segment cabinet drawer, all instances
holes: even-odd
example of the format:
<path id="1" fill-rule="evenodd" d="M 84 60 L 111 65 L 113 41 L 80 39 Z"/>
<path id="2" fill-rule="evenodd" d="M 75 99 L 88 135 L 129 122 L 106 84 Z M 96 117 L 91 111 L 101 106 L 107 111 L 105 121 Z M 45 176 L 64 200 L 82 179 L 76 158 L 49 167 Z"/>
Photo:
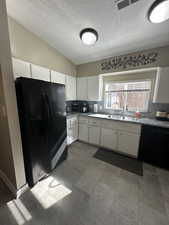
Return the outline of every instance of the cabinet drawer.
<path id="1" fill-rule="evenodd" d="M 135 133 L 140 134 L 141 130 L 141 125 L 131 123 L 121 122 L 117 122 L 117 130 L 124 131 L 132 133 Z"/>
<path id="2" fill-rule="evenodd" d="M 79 123 L 82 123 L 87 124 L 88 122 L 88 118 L 86 117 L 80 116 L 79 119 Z"/>
<path id="3" fill-rule="evenodd" d="M 100 126 L 100 121 L 101 123 L 100 119 L 88 119 L 88 124 L 94 126 Z"/>

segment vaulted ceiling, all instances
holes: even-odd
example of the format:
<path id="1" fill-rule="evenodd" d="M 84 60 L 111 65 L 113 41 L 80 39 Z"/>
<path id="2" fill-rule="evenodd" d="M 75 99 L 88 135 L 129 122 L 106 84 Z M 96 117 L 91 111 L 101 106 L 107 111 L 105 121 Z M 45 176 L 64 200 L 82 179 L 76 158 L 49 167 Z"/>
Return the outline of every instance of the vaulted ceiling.
<path id="1" fill-rule="evenodd" d="M 81 64 L 113 56 L 161 46 L 169 45 L 169 21 L 159 24 L 151 24 L 147 18 L 147 13 L 154 0 L 140 0 L 123 9 L 118 10 L 117 3 L 122 0 L 6 0 L 8 13 L 12 17 L 19 23 L 32 32 L 40 37 L 67 57 L 76 64 Z M 82 43 L 79 37 L 79 32 L 86 27 L 93 27 L 99 32 L 99 40 L 94 46 L 87 46 Z"/>

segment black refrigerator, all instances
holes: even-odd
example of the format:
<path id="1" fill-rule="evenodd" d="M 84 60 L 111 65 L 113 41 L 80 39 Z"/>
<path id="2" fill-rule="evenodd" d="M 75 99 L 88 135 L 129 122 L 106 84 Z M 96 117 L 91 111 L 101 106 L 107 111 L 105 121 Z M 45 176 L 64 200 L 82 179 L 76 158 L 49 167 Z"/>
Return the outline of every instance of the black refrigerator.
<path id="1" fill-rule="evenodd" d="M 48 175 L 60 162 L 67 158 L 67 149 L 66 114 L 65 91 L 65 86 L 61 84 L 56 84 L 48 82 L 27 78 L 22 77 L 17 79 L 15 83 L 19 115 L 21 132 L 25 167 L 27 181 L 30 187 L 31 187 L 41 179 Z"/>

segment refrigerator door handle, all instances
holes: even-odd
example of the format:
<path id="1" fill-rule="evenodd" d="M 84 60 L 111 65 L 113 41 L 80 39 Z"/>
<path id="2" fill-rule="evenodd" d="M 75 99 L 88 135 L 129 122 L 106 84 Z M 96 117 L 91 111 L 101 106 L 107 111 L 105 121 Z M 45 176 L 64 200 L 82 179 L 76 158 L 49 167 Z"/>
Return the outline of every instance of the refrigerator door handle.
<path id="1" fill-rule="evenodd" d="M 46 93 L 45 97 L 46 95 L 46 101 L 49 114 L 49 118 L 52 117 L 52 112 L 51 105 L 50 104 L 48 95 Z"/>

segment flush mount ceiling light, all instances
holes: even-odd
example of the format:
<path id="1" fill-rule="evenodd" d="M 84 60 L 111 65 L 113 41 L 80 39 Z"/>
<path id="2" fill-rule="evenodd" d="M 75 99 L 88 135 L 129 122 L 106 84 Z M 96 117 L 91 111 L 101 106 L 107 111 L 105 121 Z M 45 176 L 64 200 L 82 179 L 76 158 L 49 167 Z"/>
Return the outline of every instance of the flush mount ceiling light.
<path id="1" fill-rule="evenodd" d="M 169 19 L 169 0 L 158 0 L 154 2 L 151 7 L 148 14 L 149 20 L 153 23 L 160 23 L 165 21 Z"/>
<path id="2" fill-rule="evenodd" d="M 83 29 L 80 33 L 80 38 L 83 42 L 84 44 L 88 45 L 92 45 L 96 43 L 98 39 L 98 35 L 97 31 L 92 28 L 87 28 Z"/>

